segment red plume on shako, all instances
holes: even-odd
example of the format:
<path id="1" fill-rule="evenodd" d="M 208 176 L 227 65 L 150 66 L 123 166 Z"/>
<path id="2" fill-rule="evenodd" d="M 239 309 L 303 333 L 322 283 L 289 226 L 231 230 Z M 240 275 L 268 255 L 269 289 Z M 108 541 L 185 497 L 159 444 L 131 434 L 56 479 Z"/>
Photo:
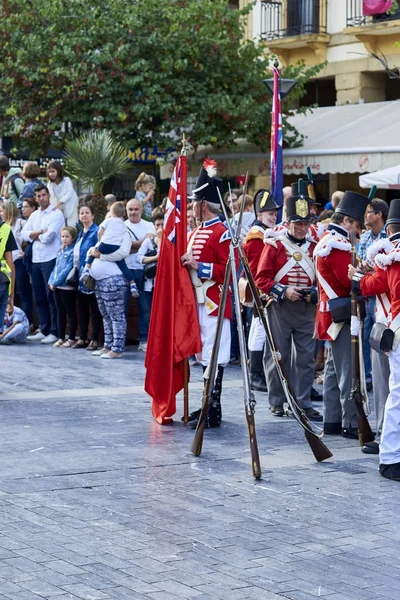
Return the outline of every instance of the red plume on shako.
<path id="1" fill-rule="evenodd" d="M 191 198 L 194 200 L 204 200 L 211 203 L 220 204 L 217 188 L 219 189 L 222 196 L 222 179 L 217 177 L 217 164 L 215 160 L 207 158 L 204 161 L 199 174 L 196 184 L 195 189 L 193 190 Z"/>

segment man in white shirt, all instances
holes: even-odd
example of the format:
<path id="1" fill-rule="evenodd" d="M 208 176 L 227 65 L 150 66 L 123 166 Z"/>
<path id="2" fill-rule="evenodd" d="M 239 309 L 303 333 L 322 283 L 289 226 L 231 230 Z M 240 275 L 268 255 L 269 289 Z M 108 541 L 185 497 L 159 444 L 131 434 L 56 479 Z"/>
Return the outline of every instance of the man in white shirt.
<path id="1" fill-rule="evenodd" d="M 32 213 L 22 231 L 22 240 L 32 244 L 32 284 L 40 322 L 40 332 L 32 336 L 28 336 L 28 340 L 39 341 L 44 344 L 54 343 L 58 339 L 57 324 L 57 314 L 53 294 L 48 286 L 49 277 L 55 265 L 57 255 L 61 245 L 60 232 L 65 223 L 64 217 L 61 211 L 52 207 L 50 203 L 50 195 L 47 187 L 42 184 L 35 189 L 35 198 L 40 208 Z"/>
<path id="2" fill-rule="evenodd" d="M 155 229 L 154 224 L 142 219 L 143 207 L 142 203 L 135 199 L 131 199 L 126 206 L 128 220 L 124 222 L 132 237 L 131 254 L 125 259 L 129 269 L 133 271 L 135 283 L 140 294 L 137 300 L 139 319 L 139 333 L 140 337 L 139 350 L 146 352 L 148 332 L 150 319 L 150 309 L 147 300 L 143 291 L 144 278 L 143 273 L 143 266 L 138 259 L 137 253 L 144 239 L 155 236 Z M 129 302 L 129 294 L 127 297 L 127 306 Z"/>

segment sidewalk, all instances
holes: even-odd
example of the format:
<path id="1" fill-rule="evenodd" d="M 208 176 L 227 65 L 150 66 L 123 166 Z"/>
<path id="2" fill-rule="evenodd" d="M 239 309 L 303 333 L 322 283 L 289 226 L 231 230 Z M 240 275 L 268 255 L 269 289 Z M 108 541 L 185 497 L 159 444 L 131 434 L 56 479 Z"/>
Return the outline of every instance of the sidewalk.
<path id="1" fill-rule="evenodd" d="M 150 400 L 143 390 L 144 355 L 131 347 L 122 360 L 104 361 L 83 350 L 57 349 L 31 344 L 24 346 L 0 347 L 2 382 L 0 398 L 0 600 L 59 600 L 214 599 L 311 600 L 317 596 L 336 600 L 399 600 L 400 571 L 398 567 L 400 484 L 383 479 L 378 473 L 378 457 L 361 454 L 357 441 L 334 436 L 323 439 L 335 456 L 322 464 L 316 463 L 299 426 L 292 418 L 273 418 L 267 409 L 266 395 L 257 394 L 256 428 L 264 478 L 258 482 L 253 479 L 239 367 L 227 367 L 223 395 L 223 426 L 205 432 L 202 457 L 196 458 L 189 451 L 194 432 L 179 421 L 183 404 L 179 398 L 176 422 L 162 428 L 152 419 Z M 202 370 L 196 366 L 192 371 L 190 409 L 200 407 Z"/>

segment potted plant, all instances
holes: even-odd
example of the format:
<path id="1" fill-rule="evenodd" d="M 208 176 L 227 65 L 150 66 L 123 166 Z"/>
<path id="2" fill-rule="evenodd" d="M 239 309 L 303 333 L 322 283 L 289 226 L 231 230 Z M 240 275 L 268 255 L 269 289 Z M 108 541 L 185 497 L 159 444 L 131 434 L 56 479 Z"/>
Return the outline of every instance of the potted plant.
<path id="1" fill-rule="evenodd" d="M 119 175 L 130 168 L 126 150 L 107 129 L 100 130 L 90 130 L 81 134 L 74 138 L 66 141 L 65 146 L 64 158 L 69 175 L 91 189 L 93 193 L 91 200 L 94 210 L 95 223 L 100 224 L 104 218 L 107 211 L 107 204 L 102 192 L 105 182 L 111 177 Z"/>

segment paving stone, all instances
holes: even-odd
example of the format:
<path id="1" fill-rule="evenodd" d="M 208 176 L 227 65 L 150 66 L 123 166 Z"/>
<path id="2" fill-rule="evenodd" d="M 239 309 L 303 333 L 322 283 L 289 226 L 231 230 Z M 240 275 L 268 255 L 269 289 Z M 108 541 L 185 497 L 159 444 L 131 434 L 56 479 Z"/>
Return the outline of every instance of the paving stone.
<path id="1" fill-rule="evenodd" d="M 60 361 L 55 360 L 55 349 L 30 344 L 25 347 L 0 347 L 0 360 L 4 382 L 0 395 L 1 472 L 0 477 L 0 578 L 13 587 L 8 595 L 0 586 L 0 593 L 8 600 L 34 600 L 45 597 L 60 600 L 94 599 L 165 600 L 183 598 L 246 600 L 310 600 L 318 595 L 333 600 L 397 600 L 400 576 L 396 559 L 400 534 L 392 519 L 399 509 L 399 484 L 381 479 L 377 471 L 378 458 L 361 455 L 356 441 L 334 438 L 326 440 L 335 457 L 317 465 L 304 440 L 303 433 L 293 419 L 275 420 L 269 413 L 265 395 L 257 394 L 257 433 L 264 478 L 256 483 L 251 476 L 247 429 L 244 418 L 240 368 L 227 366 L 224 377 L 224 420 L 220 429 L 205 431 L 202 457 L 193 457 L 189 450 L 194 434 L 178 420 L 170 427 L 161 428 L 152 420 L 150 403 L 142 388 L 144 373 L 143 356 L 129 347 L 124 359 L 104 368 L 88 353 L 63 353 Z M 201 405 L 202 369 L 191 369 L 191 406 Z M 26 365 L 23 375 L 13 367 L 19 361 Z M 178 397 L 178 416 L 183 401 Z"/>

